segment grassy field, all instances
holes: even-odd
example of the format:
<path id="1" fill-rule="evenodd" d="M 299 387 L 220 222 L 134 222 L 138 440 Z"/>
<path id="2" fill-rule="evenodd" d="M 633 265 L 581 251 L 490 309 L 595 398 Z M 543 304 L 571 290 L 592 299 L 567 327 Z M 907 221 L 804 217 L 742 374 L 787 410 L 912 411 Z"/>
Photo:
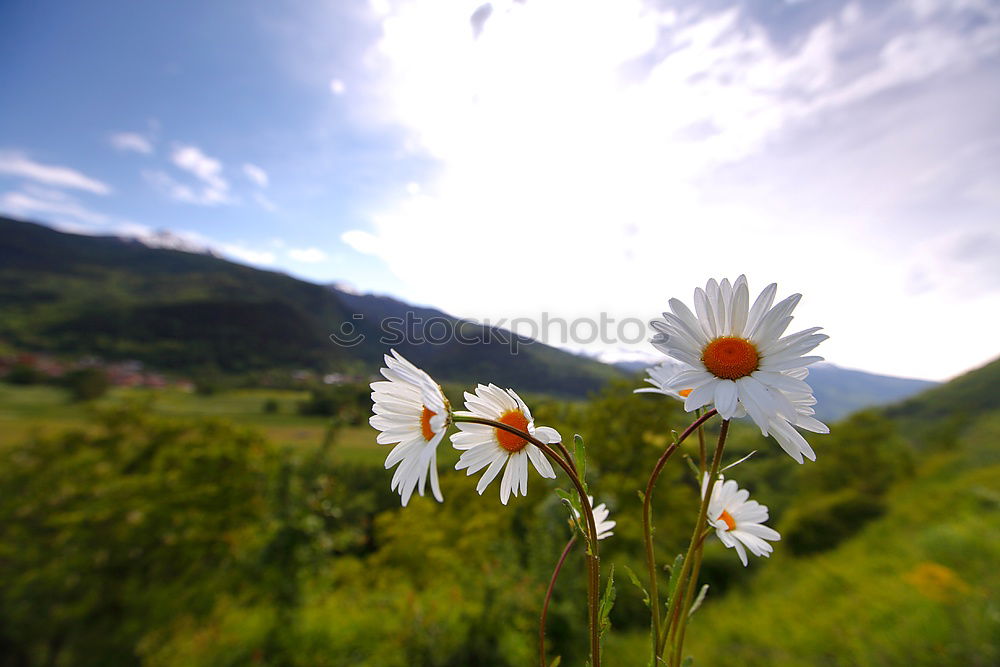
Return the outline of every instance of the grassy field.
<path id="1" fill-rule="evenodd" d="M 790 538 L 796 507 L 816 493 L 810 474 L 843 471 L 851 484 L 881 477 L 875 466 L 888 465 L 894 458 L 877 454 L 900 448 L 913 452 L 914 464 L 885 487 L 884 513 L 829 549 L 795 554 L 791 538 L 779 542 L 771 559 L 753 559 L 747 572 L 739 568 L 727 590 L 713 590 L 690 626 L 686 648 L 696 665 L 786 666 L 989 666 L 1000 664 L 1000 430 L 1000 411 L 989 403 L 942 431 L 928 427 L 881 431 L 889 423 L 881 416 L 836 424 L 832 441 L 818 440 L 819 462 L 799 468 L 765 451 L 739 470 L 757 493 L 785 510 L 773 513 L 776 528 Z M 449 624 L 481 630 L 485 613 L 517 611 L 520 625 L 505 635 L 511 643 L 503 656 L 487 641 L 496 665 L 533 664 L 523 638 L 532 634 L 542 575 L 547 576 L 557 544 L 537 529 L 552 531 L 539 494 L 502 509 L 491 492 L 482 500 L 461 476 L 445 476 L 446 505 L 418 500 L 401 512 L 380 468 L 388 449 L 375 444 L 375 431 L 365 425 L 339 429 L 314 497 L 305 486 L 305 507 L 312 498 L 337 510 L 291 521 L 297 535 L 313 535 L 317 541 L 352 538 L 355 551 L 333 545 L 309 572 L 296 632 L 306 632 L 317 614 L 316 655 L 303 649 L 298 634 L 289 644 L 298 664 L 311 664 L 319 654 L 339 664 L 479 664 L 458 649 L 481 644 L 456 640 L 452 662 L 434 662 L 419 649 L 430 636 L 458 636 Z M 52 434 L 68 429 L 96 429 L 92 411 L 134 401 L 156 416 L 220 419 L 256 431 L 288 452 L 310 453 L 326 438 L 330 420 L 297 413 L 306 392 L 258 389 L 221 392 L 207 396 L 173 390 L 116 389 L 92 406 L 73 403 L 65 391 L 50 386 L 0 386 L 0 448 L 24 441 L 34 432 Z M 615 479 L 631 471 L 613 469 L 614 458 L 645 437 L 646 404 L 625 395 L 570 407 L 593 412 L 581 428 L 594 436 L 592 453 L 599 462 L 600 448 L 627 447 L 604 461 L 603 488 L 614 488 Z M 182 623 L 168 648 L 186 657 L 162 658 L 161 664 L 221 664 L 218 657 L 247 655 L 266 642 L 266 628 L 230 645 L 186 630 Z M 641 619 L 630 625 L 618 624 L 607 638 L 605 664 L 609 667 L 647 665 L 648 642 Z M 450 580 L 474 562 L 483 565 L 468 572 L 477 584 L 493 570 L 496 553 L 504 554 L 501 562 L 516 562 L 520 589 L 500 570 L 494 585 L 518 594 L 499 603 L 489 591 L 481 600 Z M 244 632 L 256 611 L 221 604 L 205 627 L 219 633 L 230 621 Z M 383 637 L 385 646 L 403 630 L 383 627 L 385 613 L 410 632 L 405 648 L 394 648 L 396 663 L 370 651 L 373 637 Z M 604 565 L 623 564 L 614 549 L 628 540 L 635 515 L 622 512 Z M 565 579 L 557 593 L 556 608 L 576 620 L 572 579 Z M 641 604 L 628 582 L 619 582 L 619 620 Z M 734 429 L 732 456 L 760 444 L 751 428 Z M 735 556 L 711 538 L 705 560 L 734 566 Z M 452 467 L 457 452 L 442 446 L 440 468 Z M 389 614 L 374 589 L 403 605 Z M 522 531 L 529 539 L 489 541 L 511 530 Z M 336 475 L 339 462 L 356 464 L 340 483 Z M 336 662 L 349 645 L 362 657 Z M 913 434 L 940 433 L 955 437 L 915 440 Z M 349 501 L 365 503 L 360 515 L 335 513 L 352 510 Z M 477 526 L 492 538 L 469 541 Z M 950 397 L 962 393 L 963 383 L 952 383 Z M 345 604 L 365 610 L 348 618 Z M 625 491 L 618 491 L 617 510 L 625 504 Z M 526 554 L 507 553 L 516 546 L 527 548 Z M 821 494 L 840 491 L 828 482 Z M 274 515 L 259 530 L 266 536 Z M 410 608 L 426 598 L 430 607 Z M 777 483 L 798 478 L 799 486 Z M 414 566 L 426 562 L 428 573 Z"/>
<path id="2" fill-rule="evenodd" d="M 17 386 L 0 383 L 0 446 L 20 441 L 34 433 L 51 435 L 71 428 L 82 429 L 91 428 L 90 416 L 94 410 L 130 401 L 149 403 L 152 412 L 166 416 L 222 418 L 259 431 L 276 444 L 292 448 L 314 446 L 323 441 L 329 427 L 329 418 L 299 415 L 296 406 L 309 395 L 304 391 L 253 389 L 229 391 L 207 396 L 171 389 L 141 389 L 117 388 L 94 404 L 71 403 L 68 391 L 47 385 Z M 343 428 L 339 431 L 333 452 L 336 459 L 379 463 L 387 453 L 375 443 L 376 432 L 367 425 Z M 277 412 L 266 412 L 264 405 L 272 400 L 277 404 Z"/>
<path id="3" fill-rule="evenodd" d="M 887 514 L 835 549 L 812 557 L 797 557 L 778 547 L 771 559 L 750 564 L 759 571 L 746 585 L 709 601 L 693 619 L 686 649 L 698 665 L 789 666 L 842 665 L 846 666 L 941 665 L 990 666 L 1000 663 L 1000 527 L 1000 412 L 977 419 L 953 451 L 925 457 L 914 477 L 896 487 L 889 493 Z M 647 635 L 624 633 L 611 637 L 608 665 L 643 665 L 647 654 Z"/>

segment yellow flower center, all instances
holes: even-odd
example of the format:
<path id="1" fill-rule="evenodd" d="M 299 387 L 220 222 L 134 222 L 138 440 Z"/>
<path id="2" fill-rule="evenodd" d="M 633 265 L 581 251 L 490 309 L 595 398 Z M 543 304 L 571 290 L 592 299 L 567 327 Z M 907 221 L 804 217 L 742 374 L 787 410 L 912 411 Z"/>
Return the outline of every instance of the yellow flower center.
<path id="1" fill-rule="evenodd" d="M 747 376 L 759 368 L 759 358 L 756 347 L 748 340 L 736 337 L 719 337 L 710 342 L 704 349 L 702 355 L 702 360 L 706 368 L 717 377 L 734 380 Z"/>
<path id="2" fill-rule="evenodd" d="M 724 521 L 727 527 L 727 532 L 736 529 L 736 523 L 733 517 L 724 509 L 722 513 L 717 520 Z"/>
<path id="3" fill-rule="evenodd" d="M 499 445 L 508 452 L 515 453 L 523 449 L 529 443 L 520 436 L 496 428 L 496 437 Z M 527 432 L 528 420 L 520 410 L 512 410 L 503 414 L 498 420 L 499 422 L 507 425 L 522 431 Z"/>
<path id="4" fill-rule="evenodd" d="M 435 434 L 431 426 L 430 419 L 436 415 L 436 413 L 432 411 L 425 406 L 423 408 L 420 421 L 422 434 L 425 440 L 429 441 L 432 440 Z"/>

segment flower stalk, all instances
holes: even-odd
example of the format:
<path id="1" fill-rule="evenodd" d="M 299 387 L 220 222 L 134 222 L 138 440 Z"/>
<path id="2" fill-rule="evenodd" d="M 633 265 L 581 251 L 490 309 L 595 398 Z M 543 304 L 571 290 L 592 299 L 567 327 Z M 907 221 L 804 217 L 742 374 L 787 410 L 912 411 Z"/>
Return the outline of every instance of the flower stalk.
<path id="1" fill-rule="evenodd" d="M 592 508 L 585 488 L 576 471 L 575 466 L 566 460 L 548 445 L 530 434 L 504 423 L 486 418 L 455 414 L 453 418 L 454 422 L 476 423 L 492 427 L 518 436 L 538 447 L 546 456 L 562 468 L 576 488 L 587 526 L 588 600 L 591 663 L 592 667 L 600 667 L 600 631 L 598 619 L 600 588 L 600 582 L 598 534 Z"/>
<path id="2" fill-rule="evenodd" d="M 697 419 L 679 436 L 675 442 L 668 446 L 658 460 L 651 473 L 643 497 L 643 529 L 648 573 L 650 581 L 649 588 L 651 614 L 652 618 L 652 630 L 653 652 L 658 655 L 660 632 L 659 601 L 658 582 L 654 548 L 652 537 L 651 508 L 653 490 L 656 482 L 665 464 L 690 434 L 697 429 L 700 433 L 701 426 L 718 413 L 713 408 Z"/>
<path id="3" fill-rule="evenodd" d="M 564 548 L 554 570 L 549 582 L 540 616 L 539 631 L 539 661 L 540 667 L 547 667 L 545 647 L 545 635 L 547 612 L 557 579 L 565 561 L 576 542 L 577 538 L 577 534 L 575 532 Z"/>
<path id="4" fill-rule="evenodd" d="M 709 503 L 718 473 L 729 428 L 730 420 L 724 419 L 721 426 L 719 437 L 712 461 L 707 485 L 703 493 L 698 515 L 678 580 L 677 588 L 671 601 L 667 616 L 669 625 L 660 641 L 660 645 L 657 654 L 657 660 L 662 656 L 668 638 L 672 644 L 672 660 L 667 664 L 674 665 L 679 663 L 682 648 L 680 638 L 683 634 L 680 628 L 686 626 L 687 620 L 686 615 L 682 613 L 681 601 L 687 598 L 689 590 L 697 584 L 687 576 L 692 572 L 693 561 L 697 558 L 700 568 L 700 558 L 696 556 L 702 541 L 701 537 L 706 521 Z"/>

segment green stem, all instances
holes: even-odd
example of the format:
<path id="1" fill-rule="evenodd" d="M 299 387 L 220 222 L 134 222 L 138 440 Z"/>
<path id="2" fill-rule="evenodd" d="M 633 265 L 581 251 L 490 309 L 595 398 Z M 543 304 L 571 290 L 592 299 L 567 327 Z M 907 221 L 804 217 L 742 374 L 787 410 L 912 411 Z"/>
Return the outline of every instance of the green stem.
<path id="1" fill-rule="evenodd" d="M 693 603 L 694 592 L 697 588 L 697 583 L 702 562 L 704 543 L 707 536 L 711 533 L 711 529 L 707 529 L 701 534 L 695 554 L 695 562 L 692 571 L 690 580 L 694 585 L 688 586 L 683 605 L 681 609 L 680 613 L 684 619 L 677 642 L 678 646 L 683 646 L 687 623 L 690 617 L 690 610 Z M 678 649 L 676 659 L 679 665 L 680 657 L 680 649 Z"/>
<path id="2" fill-rule="evenodd" d="M 541 613 L 539 627 L 539 661 L 540 667 L 547 667 L 545 648 L 545 633 L 547 613 L 549 605 L 557 578 L 566 559 L 572 548 L 576 544 L 577 535 L 574 527 L 574 535 L 565 546 L 552 574 L 546 593 Z"/>
<path id="3" fill-rule="evenodd" d="M 700 425 L 698 429 L 699 449 L 699 469 L 703 476 L 706 469 L 707 461 L 706 449 L 703 429 Z"/>
<path id="4" fill-rule="evenodd" d="M 574 485 L 580 498 L 581 507 L 587 522 L 588 536 L 588 600 L 591 660 L 592 667 L 600 667 L 600 631 L 598 619 L 600 587 L 599 552 L 596 525 L 591 505 L 585 489 L 573 465 L 565 460 L 550 447 L 533 436 L 516 428 L 500 422 L 485 418 L 465 415 L 453 414 L 453 421 L 482 424 L 514 434 L 535 445 L 547 456 L 563 469 Z"/>
<path id="5" fill-rule="evenodd" d="M 643 498 L 643 526 L 648 574 L 650 580 L 649 589 L 652 626 L 653 653 L 658 656 L 658 647 L 660 635 L 660 627 L 658 581 L 654 547 L 652 537 L 651 510 L 651 502 L 654 486 L 664 466 L 674 452 L 695 429 L 699 430 L 706 421 L 718 413 L 712 409 L 694 421 L 662 454 L 654 467 L 648 480 Z"/>
<path id="6" fill-rule="evenodd" d="M 698 517 L 694 527 L 688 550 L 684 558 L 681 572 L 677 579 L 677 588 L 671 600 L 667 615 L 668 621 L 668 629 L 664 633 L 658 649 L 658 659 L 662 654 L 668 636 L 674 641 L 677 636 L 678 626 L 686 621 L 680 615 L 681 606 L 678 602 L 685 597 L 688 583 L 686 578 L 691 569 L 693 557 L 699 541 L 699 537 L 705 524 L 709 502 L 715 483 L 729 427 L 729 420 L 723 420 L 720 431 L 719 439 L 712 460 L 708 484 L 701 501 Z"/>

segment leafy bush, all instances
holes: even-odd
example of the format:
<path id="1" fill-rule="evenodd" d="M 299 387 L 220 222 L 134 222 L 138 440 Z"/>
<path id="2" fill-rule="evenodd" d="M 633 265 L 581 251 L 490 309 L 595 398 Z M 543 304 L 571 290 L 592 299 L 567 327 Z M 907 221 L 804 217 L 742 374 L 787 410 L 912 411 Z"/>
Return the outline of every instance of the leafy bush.
<path id="1" fill-rule="evenodd" d="M 82 368 L 68 373 L 63 377 L 62 382 L 69 391 L 73 401 L 90 401 L 101 397 L 107 392 L 111 385 L 110 380 L 105 372 L 98 368 Z"/>
<path id="2" fill-rule="evenodd" d="M 45 381 L 45 377 L 43 373 L 33 366 L 28 364 L 18 363 L 11 367 L 4 379 L 6 382 L 17 385 L 29 385 L 38 384 Z"/>
<path id="3" fill-rule="evenodd" d="M 314 415 L 336 417 L 340 418 L 344 424 L 356 426 L 366 423 L 371 411 L 370 387 L 366 384 L 360 383 L 348 383 L 346 384 L 315 387 L 310 390 L 310 398 L 299 404 L 299 412 L 303 415 Z"/>
<path id="4" fill-rule="evenodd" d="M 121 665 L 135 662 L 134 646 L 143 635 L 183 611 L 196 616 L 209 612 L 220 594 L 244 589 L 254 578 L 248 557 L 261 537 L 257 532 L 267 507 L 265 478 L 270 452 L 260 437 L 220 422 L 159 420 L 131 407 L 103 414 L 96 431 L 67 433 L 57 437 L 36 439 L 0 451 L 0 581 L 0 641 L 9 655 L 20 655 L 26 664 Z"/>
<path id="5" fill-rule="evenodd" d="M 837 426 L 830 435 L 815 438 L 818 464 L 805 466 L 796 472 L 799 497 L 838 492 L 851 487 L 862 493 L 877 496 L 889 489 L 893 483 L 912 474 L 914 469 L 912 450 L 909 444 L 899 433 L 893 423 L 874 410 L 855 414 Z"/>
<path id="6" fill-rule="evenodd" d="M 781 531 L 783 544 L 795 555 L 806 555 L 830 549 L 856 533 L 868 522 L 882 515 L 885 510 L 884 502 L 878 498 L 850 489 L 846 489 L 838 493 L 822 496 L 811 501 L 795 507 L 786 514 Z"/>

